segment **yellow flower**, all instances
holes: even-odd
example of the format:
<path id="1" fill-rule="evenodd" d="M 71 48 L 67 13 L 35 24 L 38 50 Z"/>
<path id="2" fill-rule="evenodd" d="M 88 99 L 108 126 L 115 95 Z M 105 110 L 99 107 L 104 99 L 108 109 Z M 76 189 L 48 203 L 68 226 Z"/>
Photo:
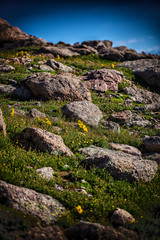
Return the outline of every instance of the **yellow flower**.
<path id="1" fill-rule="evenodd" d="M 58 55 L 57 54 L 57 59 L 60 60 L 60 56 Z"/>
<path id="2" fill-rule="evenodd" d="M 12 108 L 11 116 L 13 117 L 14 115 L 14 108 Z"/>
<path id="3" fill-rule="evenodd" d="M 88 132 L 88 130 L 86 126 L 80 121 L 82 120 L 78 120 L 78 124 L 80 128 L 81 128 L 85 131 Z"/>
<path id="4" fill-rule="evenodd" d="M 76 210 L 77 210 L 80 215 L 83 211 L 80 205 L 79 204 L 76 208 Z"/>
<path id="5" fill-rule="evenodd" d="M 113 69 L 115 67 L 113 63 L 112 63 L 111 67 L 112 66 Z"/>
<path id="6" fill-rule="evenodd" d="M 46 123 L 49 125 L 51 125 L 51 123 L 47 117 L 46 119 Z"/>

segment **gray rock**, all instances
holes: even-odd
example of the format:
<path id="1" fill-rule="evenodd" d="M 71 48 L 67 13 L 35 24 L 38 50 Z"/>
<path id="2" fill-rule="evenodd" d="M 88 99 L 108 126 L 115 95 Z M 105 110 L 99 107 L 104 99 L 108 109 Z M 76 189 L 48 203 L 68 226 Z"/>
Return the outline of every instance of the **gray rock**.
<path id="1" fill-rule="evenodd" d="M 52 180 L 54 178 L 53 175 L 55 172 L 52 168 L 53 167 L 44 167 L 42 168 L 36 170 L 36 171 L 40 176 L 41 177 L 44 179 L 48 180 Z"/>
<path id="2" fill-rule="evenodd" d="M 29 113 L 30 117 L 37 118 L 39 116 L 41 118 L 46 118 L 46 117 L 45 113 L 43 113 L 39 111 L 38 110 L 33 108 L 34 109 L 31 109 Z"/>
<path id="3" fill-rule="evenodd" d="M 77 101 L 70 103 L 69 103 L 63 106 L 62 108 L 63 114 L 70 118 L 79 119 L 91 126 L 98 127 L 99 121 L 100 121 L 102 117 L 102 113 L 98 107 L 94 104 L 88 101 Z"/>
<path id="4" fill-rule="evenodd" d="M 9 65 L 0 65 L 0 71 L 5 72 L 9 72 L 15 70 L 15 68 L 13 66 Z"/>
<path id="5" fill-rule="evenodd" d="M 0 181 L 0 202 L 12 208 L 14 208 L 23 212 L 26 214 L 28 214 L 38 218 L 44 222 L 48 224 L 49 223 L 54 223 L 57 219 L 65 210 L 65 208 L 55 199 L 48 195 L 42 194 L 30 189 L 25 188 L 16 186 L 11 184 L 7 184 L 6 182 L 2 181 Z"/>
<path id="6" fill-rule="evenodd" d="M 54 69 L 49 66 L 45 64 L 41 64 L 43 65 L 39 65 L 39 69 L 40 69 L 44 71 L 54 71 L 52 70 Z"/>
<path id="7" fill-rule="evenodd" d="M 146 150 L 148 150 L 150 152 L 160 152 L 160 136 L 155 136 L 151 137 L 148 137 L 143 139 L 143 142 L 145 146 Z"/>
<path id="8" fill-rule="evenodd" d="M 79 55 L 78 53 L 70 50 L 66 47 L 50 46 L 49 47 L 48 46 L 44 47 L 43 47 L 36 52 L 37 53 L 50 53 L 54 55 L 56 58 L 58 54 L 60 57 L 64 57 L 75 56 Z"/>
<path id="9" fill-rule="evenodd" d="M 119 150 L 123 152 L 130 153 L 128 154 L 134 155 L 141 156 L 142 154 L 138 149 L 132 146 L 131 146 L 124 144 L 113 143 L 109 143 L 109 146 L 114 150 Z"/>
<path id="10" fill-rule="evenodd" d="M 156 93 L 153 93 L 153 92 L 140 88 L 142 89 L 135 87 L 137 86 L 133 85 L 132 86 L 124 88 L 123 90 L 127 95 L 131 95 L 132 96 L 132 100 L 135 102 L 139 103 L 143 103 L 147 104 L 156 103 L 160 102 L 160 95 Z"/>
<path id="11" fill-rule="evenodd" d="M 53 134 L 45 130 L 39 129 L 41 128 L 27 127 L 21 132 L 17 135 L 16 140 L 18 140 L 18 143 L 24 146 L 27 150 L 30 148 L 33 150 L 34 149 L 38 150 L 36 151 L 47 152 L 51 154 L 65 154 L 69 156 L 74 156 L 74 155 L 66 145 L 65 145 L 61 136 Z"/>
<path id="12" fill-rule="evenodd" d="M 141 106 L 137 106 L 134 108 L 135 110 L 146 111 L 160 111 L 160 102 L 156 102 L 158 103 L 154 103 Z"/>
<path id="13" fill-rule="evenodd" d="M 156 59 L 139 59 L 141 60 L 129 61 L 124 62 L 120 65 L 131 69 L 132 69 L 135 75 L 139 77 L 149 85 L 152 86 L 160 88 L 160 60 Z"/>
<path id="14" fill-rule="evenodd" d="M 14 109 L 14 114 L 17 115 L 22 116 L 26 115 L 26 112 L 20 109 Z"/>
<path id="15" fill-rule="evenodd" d="M 134 120 L 136 121 L 132 121 L 126 124 L 131 127 L 135 126 L 146 127 L 146 126 L 150 126 L 153 124 L 148 120 Z"/>
<path id="16" fill-rule="evenodd" d="M 74 70 L 72 68 L 68 66 L 54 60 L 50 59 L 45 63 L 52 68 L 52 69 L 57 70 L 64 72 L 71 72 Z"/>
<path id="17" fill-rule="evenodd" d="M 146 182 L 151 181 L 154 177 L 158 169 L 158 165 L 155 161 L 147 160 L 143 160 L 140 156 L 136 156 L 126 153 L 119 151 L 104 149 L 99 147 L 93 146 L 89 146 L 91 147 L 80 149 L 79 152 L 83 154 L 84 154 L 89 157 L 82 161 L 82 164 L 86 165 L 88 167 L 96 167 L 102 169 L 104 169 L 111 174 L 114 178 L 127 180 L 129 181 L 142 180 Z"/>
<path id="18" fill-rule="evenodd" d="M 122 225 L 129 224 L 135 222 L 135 219 L 130 213 L 123 209 L 117 208 L 113 213 L 110 220 L 112 224 L 117 225 Z"/>
<path id="19" fill-rule="evenodd" d="M 0 133 L 2 130 L 3 135 L 6 136 L 6 125 L 3 118 L 2 110 L 0 108 Z"/>
<path id="20" fill-rule="evenodd" d="M 48 100 L 48 99 L 69 100 L 77 100 L 75 101 L 82 100 L 86 100 L 91 101 L 91 95 L 89 91 L 79 79 L 74 75 L 70 73 L 62 73 L 55 75 L 54 75 L 50 73 L 39 73 L 41 74 L 37 74 L 30 76 L 23 80 L 23 81 L 26 85 L 32 92 L 35 97 Z"/>
<path id="21" fill-rule="evenodd" d="M 101 123 L 103 129 L 104 127 L 104 129 L 109 131 L 113 131 L 119 133 L 120 133 L 120 125 L 117 123 L 110 121 L 109 121 L 102 119 L 100 123 Z"/>

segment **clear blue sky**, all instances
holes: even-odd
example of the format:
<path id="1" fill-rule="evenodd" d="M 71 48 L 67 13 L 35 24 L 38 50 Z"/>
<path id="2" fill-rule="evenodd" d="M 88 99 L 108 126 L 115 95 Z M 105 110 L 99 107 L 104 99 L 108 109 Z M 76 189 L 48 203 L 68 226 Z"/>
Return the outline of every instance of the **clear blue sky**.
<path id="1" fill-rule="evenodd" d="M 106 0 L 89 1 L 91 0 L 72 1 L 56 0 L 58 1 L 50 0 L 39 1 L 37 0 L 30 0 L 26 1 L 20 0 L 6 0 L 1 3 L 0 12 L 0 17 L 8 21 L 11 25 L 20 27 L 20 29 L 29 34 L 44 38 L 47 41 L 57 43 L 58 41 L 62 41 L 69 43 L 81 42 L 87 40 L 109 40 L 113 41 L 113 46 L 119 46 L 123 45 L 136 50 L 139 52 L 143 51 L 160 54 L 160 1 L 153 0 L 151 1 L 131 1 L 117 0 L 111 1 Z"/>

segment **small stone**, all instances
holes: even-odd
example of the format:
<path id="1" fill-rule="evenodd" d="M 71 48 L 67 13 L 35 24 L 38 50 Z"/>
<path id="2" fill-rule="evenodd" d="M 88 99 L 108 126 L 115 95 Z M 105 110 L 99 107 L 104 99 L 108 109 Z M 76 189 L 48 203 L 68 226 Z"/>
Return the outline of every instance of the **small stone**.
<path id="1" fill-rule="evenodd" d="M 40 176 L 41 177 L 47 180 L 52 180 L 54 178 L 53 175 L 55 172 L 51 167 L 44 167 L 42 168 L 36 170 L 36 171 Z"/>
<path id="2" fill-rule="evenodd" d="M 115 225 L 122 225 L 129 224 L 135 222 L 135 220 L 133 216 L 125 210 L 123 209 L 117 208 L 113 213 L 111 217 L 111 223 Z"/>

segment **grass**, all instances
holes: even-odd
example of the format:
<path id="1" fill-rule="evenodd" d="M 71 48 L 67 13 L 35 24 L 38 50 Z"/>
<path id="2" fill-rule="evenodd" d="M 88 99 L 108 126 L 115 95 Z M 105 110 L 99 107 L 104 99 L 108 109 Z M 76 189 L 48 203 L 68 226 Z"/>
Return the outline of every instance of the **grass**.
<path id="1" fill-rule="evenodd" d="M 140 138 L 147 134 L 154 135 L 156 131 L 149 128 L 138 128 L 132 129 L 126 126 L 121 127 L 120 134 L 108 132 L 99 126 L 97 130 L 87 125 L 87 132 L 84 126 L 77 123 L 72 124 L 69 120 L 64 118 L 61 111 L 61 107 L 68 102 L 51 100 L 49 101 L 41 101 L 41 107 L 33 105 L 36 101 L 34 99 L 19 102 L 20 108 L 28 113 L 33 107 L 45 113 L 51 124 L 47 123 L 46 119 L 42 120 L 29 118 L 29 115 L 21 116 L 11 114 L 13 106 L 17 101 L 5 96 L 0 96 L 0 108 L 2 109 L 7 128 L 7 137 L 0 136 L 0 179 L 13 184 L 33 189 L 37 191 L 51 196 L 59 200 L 67 208 L 67 213 L 58 220 L 58 225 L 64 228 L 68 227 L 83 219 L 84 221 L 98 222 L 105 225 L 109 224 L 109 218 L 113 211 L 118 207 L 125 209 L 131 213 L 136 219 L 136 223 L 128 226 L 128 227 L 137 231 L 146 239 L 158 239 L 157 236 L 160 236 L 160 229 L 158 223 L 160 219 L 160 204 L 159 200 L 160 192 L 160 168 L 153 180 L 147 183 L 141 181 L 137 182 L 132 182 L 116 180 L 108 173 L 104 170 L 100 170 L 95 168 L 87 170 L 80 164 L 85 157 L 77 152 L 78 149 L 92 145 L 109 148 L 108 142 L 116 142 L 131 145 L 143 150 L 143 145 Z M 61 155 L 51 155 L 34 151 L 27 151 L 18 145 L 14 140 L 17 134 L 21 132 L 26 127 L 38 127 L 53 133 L 61 135 L 65 143 L 77 157 L 68 157 Z M 92 54 L 91 56 L 73 57 L 58 60 L 69 65 L 75 66 L 77 75 L 89 70 L 105 67 L 111 68 L 113 63 L 116 70 L 122 70 L 127 79 L 132 79 L 132 73 L 130 70 L 118 67 L 118 63 L 103 60 Z M 92 91 L 92 101 L 101 109 L 106 120 L 113 111 L 132 110 L 134 106 L 125 106 L 124 101 L 128 97 L 120 92 L 125 85 L 119 87 L 119 93 L 115 93 L 111 99 L 107 97 L 110 93 L 104 93 L 101 97 L 96 93 Z M 6 79 L 13 79 L 19 81 L 29 74 L 26 66 L 16 66 L 16 70 L 10 73 L 0 73 L 0 81 L 4 83 Z M 48 181 L 39 177 L 35 170 L 45 166 L 50 166 L 56 171 L 53 180 Z M 80 187 L 84 187 L 90 196 L 75 191 Z M 1 57 L 13 56 L 13 52 L 1 53 Z M 54 184 L 63 187 L 64 191 L 57 190 Z M 61 128 L 62 132 L 56 131 L 52 126 L 57 126 Z M 144 113 L 145 118 L 150 117 L 150 113 Z M 134 130 L 138 131 L 138 134 L 134 133 L 129 133 Z M 77 206 L 82 208 L 78 213 Z M 59 121 L 55 121 L 53 117 L 57 117 Z M 18 227 L 20 217 L 16 221 Z M 32 55 L 30 48 L 27 53 Z M 34 63 L 39 61 L 34 59 Z M 17 54 L 15 50 L 14 56 Z M 69 166 L 67 169 L 65 165 Z M 2 213 L 1 207 L 0 212 Z"/>

